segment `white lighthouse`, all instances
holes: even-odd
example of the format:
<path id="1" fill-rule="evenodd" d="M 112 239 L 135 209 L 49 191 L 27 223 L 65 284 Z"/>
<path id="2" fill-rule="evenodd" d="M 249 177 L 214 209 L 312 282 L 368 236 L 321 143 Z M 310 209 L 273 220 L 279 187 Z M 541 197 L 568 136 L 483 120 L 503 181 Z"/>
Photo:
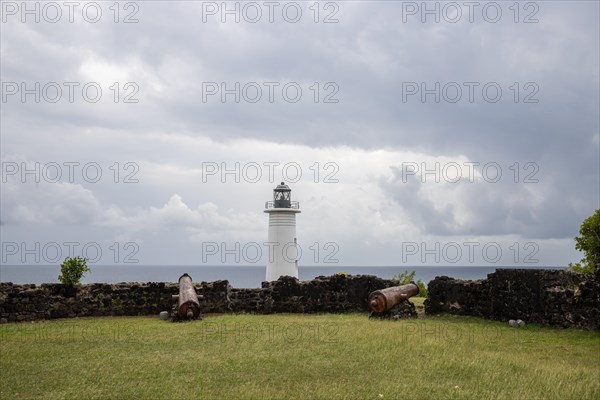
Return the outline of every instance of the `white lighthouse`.
<path id="1" fill-rule="evenodd" d="M 296 214 L 300 212 L 299 207 L 299 203 L 291 201 L 291 189 L 282 182 L 274 190 L 273 201 L 266 202 L 264 212 L 269 214 L 268 242 L 269 250 L 266 271 L 266 281 L 272 281 L 276 280 L 281 276 L 286 276 L 298 277 L 298 264 L 299 248 L 297 248 L 296 227 Z"/>

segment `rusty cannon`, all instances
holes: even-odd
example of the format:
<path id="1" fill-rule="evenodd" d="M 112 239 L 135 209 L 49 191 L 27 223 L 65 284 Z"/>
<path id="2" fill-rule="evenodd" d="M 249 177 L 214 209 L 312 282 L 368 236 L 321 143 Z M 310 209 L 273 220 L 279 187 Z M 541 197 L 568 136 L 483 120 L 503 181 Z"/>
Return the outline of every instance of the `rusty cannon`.
<path id="1" fill-rule="evenodd" d="M 402 302 L 402 301 L 418 294 L 419 290 L 418 286 L 413 282 L 405 285 L 391 287 L 374 291 L 369 295 L 368 302 L 370 309 L 375 313 L 383 313 L 390 310 Z"/>
<path id="2" fill-rule="evenodd" d="M 193 285 L 191 276 L 185 273 L 179 278 L 179 294 L 171 296 L 175 300 L 177 300 L 177 304 L 174 308 L 172 315 L 174 320 L 198 319 L 202 319 L 199 301 L 203 296 L 197 294 Z"/>

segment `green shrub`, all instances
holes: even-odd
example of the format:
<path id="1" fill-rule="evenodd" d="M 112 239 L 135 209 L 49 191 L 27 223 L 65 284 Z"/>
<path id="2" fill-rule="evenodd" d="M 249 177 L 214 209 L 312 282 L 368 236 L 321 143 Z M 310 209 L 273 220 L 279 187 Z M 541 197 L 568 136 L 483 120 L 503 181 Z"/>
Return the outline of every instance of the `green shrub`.
<path id="1" fill-rule="evenodd" d="M 417 273 L 414 270 L 409 273 L 407 269 L 405 271 L 399 274 L 394 275 L 391 279 L 399 282 L 399 285 L 405 285 L 410 283 L 415 282 L 419 289 L 419 293 L 414 297 L 423 297 L 427 298 L 428 294 L 426 286 L 424 282 L 420 280 L 414 281 L 415 274 Z"/>
<path id="2" fill-rule="evenodd" d="M 569 263 L 568 268 L 569 270 L 586 275 L 593 276 L 595 271 L 595 267 L 590 264 L 587 264 L 581 265 L 581 263 Z"/>
<path id="3" fill-rule="evenodd" d="M 593 275 L 596 267 L 600 262 L 600 209 L 598 209 L 589 217 L 583 221 L 579 231 L 581 237 L 575 237 L 576 245 L 576 249 L 584 252 L 585 256 L 579 263 L 569 263 L 569 269 L 573 271 L 589 275 Z"/>
<path id="4" fill-rule="evenodd" d="M 87 265 L 87 259 L 79 257 L 72 258 L 68 257 L 61 265 L 61 275 L 57 278 L 64 284 L 75 285 L 80 283 L 80 280 L 86 272 L 89 272 L 90 270 Z"/>

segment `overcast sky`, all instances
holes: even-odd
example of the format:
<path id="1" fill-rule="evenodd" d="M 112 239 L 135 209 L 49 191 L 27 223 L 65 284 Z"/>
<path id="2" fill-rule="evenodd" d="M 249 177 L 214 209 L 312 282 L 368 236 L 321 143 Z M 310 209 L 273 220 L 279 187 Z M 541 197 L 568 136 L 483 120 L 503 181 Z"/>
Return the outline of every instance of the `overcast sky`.
<path id="1" fill-rule="evenodd" d="M 103 264 L 265 265 L 268 216 L 262 212 L 278 182 L 287 181 L 303 212 L 297 216 L 297 235 L 303 252 L 299 265 L 487 265 L 563 266 L 582 257 L 572 241 L 582 221 L 599 208 L 599 2 L 583 1 L 483 2 L 474 4 L 427 2 L 428 14 L 421 2 L 365 1 L 309 2 L 229 2 L 225 11 L 221 2 L 114 2 L 81 3 L 72 8 L 64 3 L 27 2 L 29 14 L 19 2 L 2 1 L 1 50 L 2 264 L 58 264 L 71 250 Z"/>

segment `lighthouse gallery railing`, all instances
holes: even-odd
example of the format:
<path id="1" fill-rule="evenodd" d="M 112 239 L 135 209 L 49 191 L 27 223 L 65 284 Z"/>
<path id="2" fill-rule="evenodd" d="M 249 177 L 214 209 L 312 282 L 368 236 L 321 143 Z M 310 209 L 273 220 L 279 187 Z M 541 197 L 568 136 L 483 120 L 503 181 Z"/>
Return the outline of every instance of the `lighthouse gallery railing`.
<path id="1" fill-rule="evenodd" d="M 300 209 L 299 202 L 295 201 L 292 201 L 290 203 L 290 207 L 288 208 L 296 209 Z M 265 209 L 268 209 L 275 208 L 274 203 L 274 201 L 267 201 L 265 204 Z"/>

